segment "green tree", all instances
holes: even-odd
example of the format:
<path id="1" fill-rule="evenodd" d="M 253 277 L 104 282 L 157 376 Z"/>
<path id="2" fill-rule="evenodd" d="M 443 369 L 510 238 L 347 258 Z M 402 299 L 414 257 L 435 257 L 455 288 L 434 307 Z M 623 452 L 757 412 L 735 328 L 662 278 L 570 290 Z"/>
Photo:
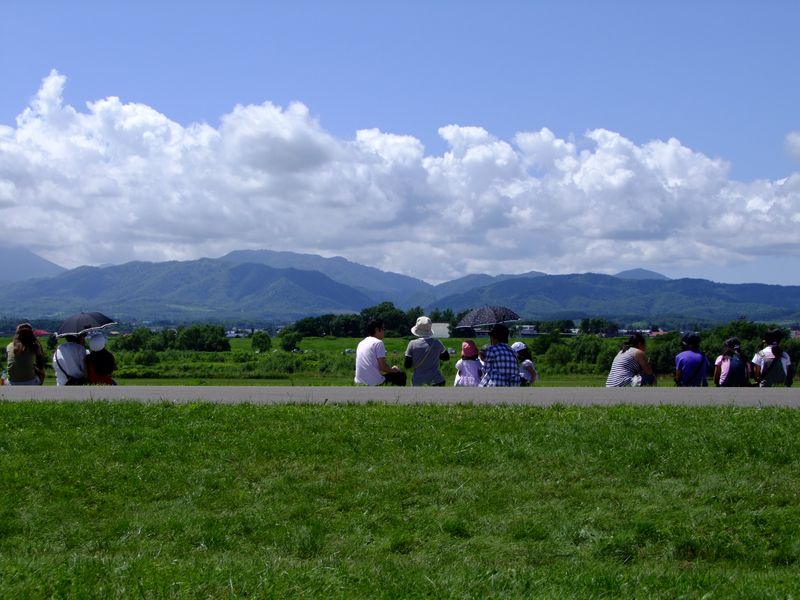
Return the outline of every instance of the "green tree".
<path id="1" fill-rule="evenodd" d="M 373 319 L 378 318 L 383 320 L 387 335 L 395 337 L 402 337 L 410 335 L 410 328 L 414 323 L 408 322 L 406 313 L 396 308 L 392 302 L 384 302 L 375 306 L 367 308 L 361 311 L 362 324 L 362 328 L 365 329 L 368 322 Z"/>
<path id="2" fill-rule="evenodd" d="M 362 335 L 362 325 L 360 316 L 353 314 L 346 314 L 342 315 L 338 315 L 331 321 L 331 334 L 338 337 L 357 337 Z"/>
<path id="3" fill-rule="evenodd" d="M 264 331 L 257 331 L 252 334 L 251 339 L 251 348 L 256 352 L 265 352 L 270 349 L 272 344 L 270 336 Z"/>
<path id="4" fill-rule="evenodd" d="M 153 334 L 148 328 L 138 328 L 129 334 L 116 337 L 112 341 L 112 346 L 113 350 L 131 351 L 135 352 L 144 349 L 147 344 L 150 340 Z"/>
<path id="5" fill-rule="evenodd" d="M 207 324 L 196 324 L 185 328 L 179 329 L 175 342 L 175 347 L 184 350 L 204 351 L 213 352 L 230 350 L 230 344 L 225 335 L 225 329 L 223 325 Z"/>
<path id="6" fill-rule="evenodd" d="M 300 334 L 292 330 L 288 330 L 285 328 L 280 333 L 280 345 L 283 350 L 289 352 L 296 349 L 303 338 Z"/>

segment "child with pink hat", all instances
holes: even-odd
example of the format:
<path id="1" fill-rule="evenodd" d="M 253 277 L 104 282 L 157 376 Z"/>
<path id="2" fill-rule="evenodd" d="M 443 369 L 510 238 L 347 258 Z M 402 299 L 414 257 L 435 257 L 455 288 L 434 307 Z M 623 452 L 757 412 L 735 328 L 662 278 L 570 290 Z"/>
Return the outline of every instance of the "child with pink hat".
<path id="1" fill-rule="evenodd" d="M 478 349 L 474 341 L 470 340 L 462 342 L 461 359 L 456 362 L 455 367 L 456 373 L 454 386 L 469 387 L 477 387 L 482 377 L 481 363 L 478 359 Z"/>

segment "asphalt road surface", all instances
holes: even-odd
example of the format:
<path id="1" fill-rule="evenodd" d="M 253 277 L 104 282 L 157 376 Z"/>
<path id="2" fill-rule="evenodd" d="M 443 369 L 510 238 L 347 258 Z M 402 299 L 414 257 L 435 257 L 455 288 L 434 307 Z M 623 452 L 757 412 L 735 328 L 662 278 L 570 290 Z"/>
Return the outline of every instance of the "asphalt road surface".
<path id="1" fill-rule="evenodd" d="M 592 388 L 588 387 L 550 388 L 543 387 L 523 388 L 388 387 L 340 386 L 91 386 L 84 387 L 28 386 L 0 386 L 0 401 L 121 401 L 186 403 L 193 402 L 272 404 L 300 403 L 305 404 L 344 403 L 362 404 L 371 402 L 391 404 L 472 404 L 549 406 L 557 404 L 582 406 L 647 405 L 782 407 L 800 408 L 800 388 L 678 388 L 668 387 L 646 388 Z"/>

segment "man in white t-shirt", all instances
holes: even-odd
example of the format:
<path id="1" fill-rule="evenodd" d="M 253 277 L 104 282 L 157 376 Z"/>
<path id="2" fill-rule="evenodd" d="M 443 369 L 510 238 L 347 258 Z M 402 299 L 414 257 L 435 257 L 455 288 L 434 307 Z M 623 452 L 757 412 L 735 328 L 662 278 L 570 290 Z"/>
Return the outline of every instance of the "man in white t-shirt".
<path id="1" fill-rule="evenodd" d="M 368 336 L 359 343 L 356 350 L 355 373 L 355 383 L 361 385 L 377 386 L 386 383 L 393 385 L 406 386 L 406 373 L 395 366 L 389 366 L 386 360 L 386 352 L 383 340 L 385 333 L 385 328 L 382 319 L 375 319 L 370 321 L 367 328 Z"/>
<path id="2" fill-rule="evenodd" d="M 58 346 L 53 356 L 53 367 L 56 377 L 56 382 L 58 386 L 65 386 L 69 380 L 76 382 L 85 383 L 86 375 L 84 361 L 88 351 L 84 346 L 85 335 L 76 336 L 72 335 L 68 335 L 65 342 Z"/>

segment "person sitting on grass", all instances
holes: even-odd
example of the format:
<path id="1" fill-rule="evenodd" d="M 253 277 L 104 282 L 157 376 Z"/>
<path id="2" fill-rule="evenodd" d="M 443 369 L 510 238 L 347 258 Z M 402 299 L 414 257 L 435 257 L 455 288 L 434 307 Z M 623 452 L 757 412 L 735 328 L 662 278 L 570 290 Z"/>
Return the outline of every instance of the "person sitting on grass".
<path id="1" fill-rule="evenodd" d="M 382 319 L 372 319 L 367 326 L 367 336 L 357 345 L 355 367 L 355 383 L 359 385 L 378 386 L 386 383 L 397 386 L 406 386 L 407 374 L 396 366 L 389 366 L 386 360 L 386 350 L 383 341 L 385 334 L 385 327 Z"/>
<path id="2" fill-rule="evenodd" d="M 6 349 L 8 370 L 6 384 L 11 385 L 43 385 L 45 374 L 44 366 L 45 360 L 43 351 L 34 333 L 30 323 L 22 323 L 17 326 L 12 342 L 7 345 Z"/>
<path id="3" fill-rule="evenodd" d="M 84 385 L 87 383 L 84 363 L 87 351 L 84 344 L 85 338 L 85 334 L 78 335 L 65 335 L 65 342 L 58 346 L 53 355 L 53 367 L 56 377 L 56 382 L 58 386 L 70 385 Z"/>
<path id="4" fill-rule="evenodd" d="M 426 385 L 439 386 L 444 386 L 445 379 L 439 368 L 440 362 L 449 360 L 449 353 L 440 340 L 433 337 L 432 324 L 431 319 L 426 316 L 420 316 L 417 320 L 415 326 L 411 328 L 411 333 L 419 338 L 409 342 L 405 353 L 404 367 L 413 369 L 412 386 L 422 386 Z"/>
<path id="5" fill-rule="evenodd" d="M 654 373 L 645 353 L 646 347 L 646 339 L 639 331 L 629 337 L 613 360 L 612 365 L 606 383 L 606 387 L 634 387 L 655 385 L 656 381 Z"/>
<path id="6" fill-rule="evenodd" d="M 116 366 L 116 362 L 114 356 L 105 348 L 107 340 L 105 335 L 99 331 L 95 331 L 88 334 L 87 339 L 90 352 L 85 359 L 85 367 L 87 379 L 89 384 L 98 385 L 117 385 L 112 376 Z"/>
<path id="7" fill-rule="evenodd" d="M 785 386 L 790 387 L 793 382 L 793 367 L 789 355 L 781 348 L 780 344 L 784 336 L 784 332 L 779 329 L 770 329 L 765 334 L 762 343 L 764 347 L 754 355 L 752 362 L 754 366 L 754 377 L 759 387 Z"/>
<path id="8" fill-rule="evenodd" d="M 467 340 L 462 343 L 461 359 L 455 363 L 456 376 L 455 377 L 454 386 L 459 387 L 477 387 L 482 377 L 482 364 L 479 360 L 479 353 L 476 344 L 471 340 Z"/>
<path id="9" fill-rule="evenodd" d="M 728 339 L 724 342 L 722 354 L 715 361 L 714 380 L 715 386 L 730 387 L 746 387 L 750 385 L 749 381 L 750 375 L 747 361 L 741 356 L 741 346 L 738 338 L 733 337 Z"/>
<path id="10" fill-rule="evenodd" d="M 539 376 L 534 364 L 530 350 L 524 342 L 518 341 L 511 345 L 512 350 L 516 353 L 519 365 L 520 386 L 530 386 L 534 384 L 538 381 Z"/>
<path id="11" fill-rule="evenodd" d="M 520 380 L 516 354 L 508 344 L 509 333 L 508 328 L 501 324 L 495 324 L 489 332 L 490 346 L 486 349 L 484 363 L 484 374 L 478 387 L 515 387 L 520 385 Z"/>
<path id="12" fill-rule="evenodd" d="M 705 354 L 700 351 L 700 337 L 698 333 L 691 332 L 684 335 L 681 341 L 681 346 L 685 349 L 676 356 L 676 370 L 674 379 L 677 386 L 686 387 L 707 387 L 707 375 L 709 362 Z"/>

